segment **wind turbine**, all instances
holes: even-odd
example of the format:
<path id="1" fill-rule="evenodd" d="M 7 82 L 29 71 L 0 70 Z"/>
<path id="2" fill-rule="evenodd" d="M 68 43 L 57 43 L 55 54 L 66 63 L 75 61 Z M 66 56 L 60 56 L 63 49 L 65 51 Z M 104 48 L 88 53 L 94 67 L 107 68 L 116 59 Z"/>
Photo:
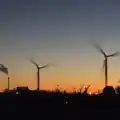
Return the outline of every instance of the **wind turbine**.
<path id="1" fill-rule="evenodd" d="M 105 88 L 108 84 L 108 58 L 118 56 L 120 53 L 120 52 L 115 52 L 111 54 L 107 55 L 100 46 L 96 44 L 96 45 L 93 46 L 104 56 L 103 66 L 105 71 Z"/>
<path id="2" fill-rule="evenodd" d="M 10 88 L 10 78 L 8 74 L 8 68 L 2 64 L 0 64 L 0 71 L 8 75 L 8 91 Z"/>
<path id="3" fill-rule="evenodd" d="M 31 60 L 30 60 L 32 64 L 34 64 L 36 66 L 37 70 L 37 91 L 41 90 L 40 89 L 40 84 L 39 86 L 40 82 L 40 71 L 41 69 L 49 67 L 49 64 L 43 65 L 44 66 L 39 66 L 35 61 Z"/>

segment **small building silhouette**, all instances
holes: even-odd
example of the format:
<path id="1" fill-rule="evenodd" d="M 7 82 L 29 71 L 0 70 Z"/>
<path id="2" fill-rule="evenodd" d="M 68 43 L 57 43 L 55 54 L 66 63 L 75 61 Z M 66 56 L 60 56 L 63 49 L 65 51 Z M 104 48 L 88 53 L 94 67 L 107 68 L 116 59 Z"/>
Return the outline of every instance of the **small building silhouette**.
<path id="1" fill-rule="evenodd" d="M 16 87 L 16 91 L 18 92 L 22 92 L 29 91 L 29 88 L 25 86 L 20 86 L 22 87 Z"/>

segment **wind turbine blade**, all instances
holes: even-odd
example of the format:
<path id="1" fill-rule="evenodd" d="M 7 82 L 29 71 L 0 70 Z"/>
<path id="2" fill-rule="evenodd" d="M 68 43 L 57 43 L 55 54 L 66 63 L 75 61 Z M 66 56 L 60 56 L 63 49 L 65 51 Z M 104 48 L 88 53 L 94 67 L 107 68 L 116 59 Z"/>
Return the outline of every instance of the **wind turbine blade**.
<path id="1" fill-rule="evenodd" d="M 49 67 L 50 65 L 51 64 L 47 64 L 41 67 L 39 67 L 40 69 Z"/>
<path id="2" fill-rule="evenodd" d="M 37 67 L 39 67 L 37 63 L 31 59 L 30 60 L 32 64 L 33 64 Z"/>
<path id="3" fill-rule="evenodd" d="M 94 47 L 105 56 L 106 56 L 105 52 L 103 50 L 98 44 L 94 44 L 93 47 Z"/>
<path id="4" fill-rule="evenodd" d="M 115 52 L 115 53 L 108 55 L 108 57 L 112 57 L 117 56 L 120 54 L 120 52 Z"/>

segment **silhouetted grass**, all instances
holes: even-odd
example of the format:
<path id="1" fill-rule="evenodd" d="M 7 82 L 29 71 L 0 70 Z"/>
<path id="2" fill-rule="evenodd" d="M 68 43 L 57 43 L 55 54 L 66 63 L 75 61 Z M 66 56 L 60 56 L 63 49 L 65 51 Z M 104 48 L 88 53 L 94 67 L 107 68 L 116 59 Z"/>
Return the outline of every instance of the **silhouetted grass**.
<path id="1" fill-rule="evenodd" d="M 25 90 L 17 90 L 5 91 L 2 93 L 0 93 L 0 104 L 1 108 L 0 111 L 1 113 L 5 113 L 16 114 L 24 117 L 25 116 L 29 117 L 33 116 L 46 119 L 55 119 L 60 120 L 67 119 L 71 120 L 78 119 L 96 119 L 100 118 L 100 119 L 104 118 L 108 118 L 113 114 L 116 118 L 116 113 L 118 113 L 120 109 L 120 95 L 115 93 L 111 92 L 113 89 L 109 86 L 102 91 L 108 91 L 100 94 L 93 94 L 89 95 L 87 91 L 88 91 L 89 86 L 81 90 L 77 90 L 74 92 L 69 93 L 69 92 L 63 90 L 59 87 L 52 91 L 48 91 L 42 90 L 38 92 L 39 91 L 33 90 L 35 91 Z M 118 90 L 119 92 L 119 87 L 114 89 L 114 90 Z M 110 114 L 109 116 L 107 115 Z"/>

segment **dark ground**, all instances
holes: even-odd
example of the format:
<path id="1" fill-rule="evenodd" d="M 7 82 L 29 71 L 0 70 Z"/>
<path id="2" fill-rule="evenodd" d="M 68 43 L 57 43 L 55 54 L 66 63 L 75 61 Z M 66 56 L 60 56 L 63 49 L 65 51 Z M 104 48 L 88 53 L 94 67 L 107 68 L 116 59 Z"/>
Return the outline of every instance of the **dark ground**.
<path id="1" fill-rule="evenodd" d="M 105 120 L 112 119 L 120 119 L 120 95 L 116 94 L 117 95 L 102 95 L 104 94 L 97 95 L 93 95 L 91 96 L 87 94 L 78 93 L 68 94 L 57 92 L 48 92 L 44 91 L 38 92 L 34 91 L 27 91 L 23 92 L 19 92 L 19 94 L 14 93 L 16 92 L 11 92 L 1 93 L 0 96 L 0 113 L 1 117 L 12 119 L 14 118 L 17 119 L 26 119 L 24 118 L 30 119 L 30 118 L 34 119 L 49 120 L 47 119 L 54 120 L 84 120 L 88 119 L 90 120 L 107 119 Z"/>

